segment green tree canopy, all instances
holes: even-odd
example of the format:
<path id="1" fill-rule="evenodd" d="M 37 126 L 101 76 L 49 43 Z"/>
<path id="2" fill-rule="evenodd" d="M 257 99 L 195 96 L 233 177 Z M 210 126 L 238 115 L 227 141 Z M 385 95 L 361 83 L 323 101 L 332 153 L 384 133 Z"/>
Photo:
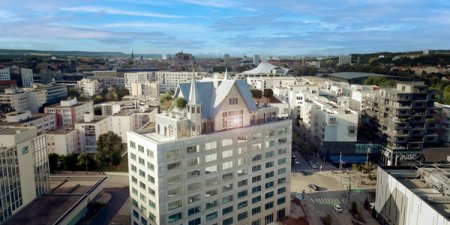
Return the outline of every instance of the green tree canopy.
<path id="1" fill-rule="evenodd" d="M 110 132 L 100 135 L 97 144 L 95 158 L 99 167 L 104 168 L 110 165 L 110 164 L 113 160 L 113 155 L 116 153 L 121 154 L 123 151 L 123 146 L 121 137 L 111 131 L 108 131 Z"/>
<path id="2" fill-rule="evenodd" d="M 267 102 L 268 104 L 270 99 L 274 94 L 272 89 L 264 89 L 264 93 L 263 94 L 264 96 L 267 100 L 266 104 Z"/>
<path id="3" fill-rule="evenodd" d="M 184 98 L 180 97 L 177 97 L 174 101 L 174 106 L 178 108 L 178 109 L 182 109 L 186 107 L 187 103 L 187 102 Z"/>

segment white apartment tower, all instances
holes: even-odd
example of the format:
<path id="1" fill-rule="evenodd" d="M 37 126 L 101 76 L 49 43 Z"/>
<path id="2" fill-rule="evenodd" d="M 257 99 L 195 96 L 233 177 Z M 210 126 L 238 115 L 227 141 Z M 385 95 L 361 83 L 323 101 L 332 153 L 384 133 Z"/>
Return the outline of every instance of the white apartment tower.
<path id="1" fill-rule="evenodd" d="M 240 224 L 265 225 L 281 219 L 290 213 L 290 185 L 291 121 L 279 119 L 277 115 L 278 109 L 274 107 L 257 107 L 245 80 L 211 80 L 197 82 L 193 76 L 191 83 L 182 83 L 178 85 L 174 97 L 187 99 L 187 107 L 156 115 L 156 128 L 137 131 L 128 133 L 129 167 L 130 190 L 132 201 L 132 224 L 149 224 L 153 225 L 168 224 L 185 225 Z"/>

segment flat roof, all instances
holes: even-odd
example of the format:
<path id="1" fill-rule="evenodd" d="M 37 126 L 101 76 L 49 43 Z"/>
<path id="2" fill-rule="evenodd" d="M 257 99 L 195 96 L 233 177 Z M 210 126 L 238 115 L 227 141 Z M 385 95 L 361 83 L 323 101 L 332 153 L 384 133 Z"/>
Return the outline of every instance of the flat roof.
<path id="1" fill-rule="evenodd" d="M 0 127 L 0 135 L 11 135 L 22 132 L 22 131 L 26 131 L 31 129 L 35 129 L 36 128 L 28 127 Z"/>
<path id="2" fill-rule="evenodd" d="M 74 131 L 74 127 L 72 126 L 65 126 L 60 128 L 47 132 L 47 134 L 64 134 L 68 133 L 72 131 Z"/>
<path id="3" fill-rule="evenodd" d="M 450 164 L 446 163 L 441 164 L 433 163 L 431 164 L 424 164 L 420 166 L 410 167 L 398 167 L 400 168 L 386 166 L 381 168 L 384 170 L 407 188 L 426 203 L 440 214 L 446 217 L 450 216 L 450 202 L 435 202 L 431 199 L 438 199 L 443 197 L 443 193 L 431 187 L 431 184 L 427 184 L 423 178 L 422 179 L 423 174 L 421 174 L 419 170 L 435 173 L 450 174 Z"/>
<path id="4" fill-rule="evenodd" d="M 336 73 L 332 73 L 327 76 L 332 77 L 334 77 L 344 79 L 349 79 L 347 80 L 360 78 L 375 77 L 395 77 L 393 76 L 381 74 L 372 73 L 358 72 L 338 72 Z"/>
<path id="5" fill-rule="evenodd" d="M 6 221 L 3 225 L 29 224 L 36 225 L 42 225 L 55 224 L 66 213 L 76 208 L 78 202 L 95 189 L 108 178 L 104 176 L 94 177 L 88 176 L 90 177 L 75 176 L 61 177 L 50 177 L 50 185 L 52 190 L 51 193 L 44 195 L 36 199 L 19 211 Z"/>

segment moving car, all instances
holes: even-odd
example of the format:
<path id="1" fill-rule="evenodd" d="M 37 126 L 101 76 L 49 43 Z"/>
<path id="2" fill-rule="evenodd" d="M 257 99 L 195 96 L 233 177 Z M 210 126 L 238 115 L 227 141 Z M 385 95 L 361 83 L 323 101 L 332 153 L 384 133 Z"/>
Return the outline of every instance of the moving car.
<path id="1" fill-rule="evenodd" d="M 339 213 L 343 212 L 343 211 L 342 207 L 338 204 L 335 204 L 333 207 L 335 211 Z"/>
<path id="2" fill-rule="evenodd" d="M 308 187 L 316 191 L 320 190 L 319 189 L 319 187 L 317 185 L 313 184 L 309 184 Z"/>

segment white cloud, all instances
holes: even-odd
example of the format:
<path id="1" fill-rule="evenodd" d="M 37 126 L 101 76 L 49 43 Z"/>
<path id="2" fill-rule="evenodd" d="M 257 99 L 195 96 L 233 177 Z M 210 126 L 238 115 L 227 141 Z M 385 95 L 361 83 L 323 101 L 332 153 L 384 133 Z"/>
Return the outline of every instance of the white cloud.
<path id="1" fill-rule="evenodd" d="M 237 6 L 238 4 L 235 2 L 227 0 L 223 0 L 219 1 L 215 0 L 180 0 L 180 1 L 185 3 L 203 6 L 211 7 L 224 8 L 228 8 Z"/>
<path id="2" fill-rule="evenodd" d="M 157 13 L 147 12 L 133 11 L 117 9 L 105 7 L 89 6 L 83 6 L 79 7 L 63 7 L 59 9 L 62 11 L 76 12 L 91 13 L 102 13 L 116 15 L 137 16 L 146 17 L 167 18 L 183 18 L 183 16 L 168 14 Z"/>
<path id="3" fill-rule="evenodd" d="M 152 28 L 156 28 L 160 30 L 173 30 L 182 31 L 180 30 L 187 31 L 205 31 L 204 27 L 197 26 L 189 24 L 175 23 L 169 23 L 147 22 L 122 22 L 120 23 L 110 23 L 101 25 L 101 27 L 108 28 L 138 28 L 143 29 Z"/>

